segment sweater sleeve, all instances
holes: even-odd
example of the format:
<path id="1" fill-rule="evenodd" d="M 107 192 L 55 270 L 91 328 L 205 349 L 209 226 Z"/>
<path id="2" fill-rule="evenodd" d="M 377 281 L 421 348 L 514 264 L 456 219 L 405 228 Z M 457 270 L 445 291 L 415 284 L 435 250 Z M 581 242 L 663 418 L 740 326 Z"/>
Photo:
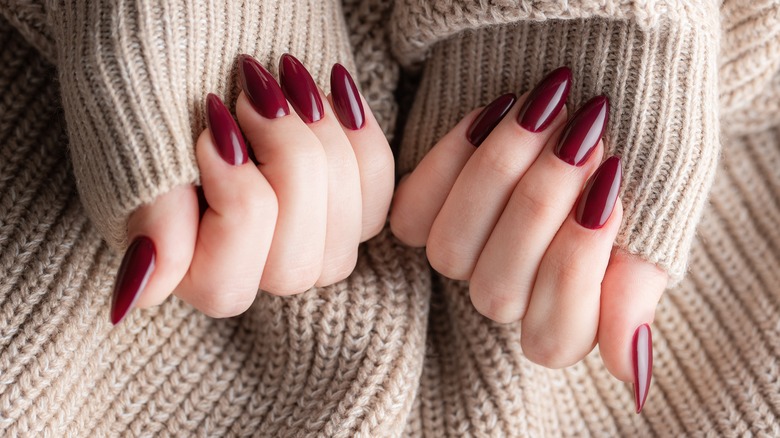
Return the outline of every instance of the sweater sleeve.
<path id="1" fill-rule="evenodd" d="M 48 27 L 40 35 L 49 36 L 62 90 L 62 103 L 68 126 L 70 153 L 80 195 L 90 217 L 111 246 L 121 249 L 126 243 L 126 220 L 136 208 L 178 185 L 198 183 L 199 175 L 193 147 L 195 139 L 204 126 L 204 98 L 212 91 L 231 104 L 238 95 L 235 61 L 240 53 L 253 54 L 274 73 L 279 57 L 286 52 L 292 53 L 306 64 L 317 82 L 324 87 L 331 63 L 340 62 L 350 67 L 354 65 L 339 0 L 267 0 L 231 1 L 221 4 L 181 0 L 140 2 L 124 0 L 49 0 L 44 4 Z M 31 5 L 31 12 L 43 13 L 44 3 L 17 0 Z M 11 15 L 20 20 L 20 14 L 12 11 Z"/>
<path id="2" fill-rule="evenodd" d="M 611 100 L 610 126 L 606 135 L 607 153 L 622 155 L 624 180 L 621 194 L 625 215 L 616 245 L 665 269 L 676 283 L 684 274 L 695 230 L 713 180 L 719 152 L 718 75 L 719 20 L 716 2 L 664 2 L 652 3 L 607 1 L 536 2 L 512 0 L 491 2 L 398 0 L 392 25 L 393 46 L 399 61 L 409 69 L 422 68 L 421 83 L 405 129 L 399 163 L 401 172 L 410 171 L 428 150 L 465 113 L 504 92 L 529 90 L 546 72 L 564 64 L 572 69 L 574 81 L 568 103 L 570 110 L 596 94 L 605 93 Z"/>

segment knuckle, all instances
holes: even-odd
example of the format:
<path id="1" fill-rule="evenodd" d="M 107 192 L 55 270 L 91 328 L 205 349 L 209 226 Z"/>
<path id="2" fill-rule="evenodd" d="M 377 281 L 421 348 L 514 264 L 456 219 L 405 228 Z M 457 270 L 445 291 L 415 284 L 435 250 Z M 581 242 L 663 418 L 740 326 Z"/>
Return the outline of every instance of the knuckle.
<path id="1" fill-rule="evenodd" d="M 243 218 L 251 218 L 266 217 L 271 214 L 276 215 L 278 211 L 278 203 L 275 194 L 270 190 L 256 190 L 251 189 L 247 190 L 239 190 L 235 193 L 231 213 Z"/>
<path id="2" fill-rule="evenodd" d="M 522 170 L 518 162 L 512 158 L 509 154 L 505 154 L 503 148 L 493 147 L 491 148 L 485 148 L 482 153 L 480 162 L 485 169 L 491 173 L 497 175 L 503 179 L 509 180 L 518 178 L 521 174 Z"/>
<path id="3" fill-rule="evenodd" d="M 273 295 L 280 296 L 287 296 L 296 295 L 308 291 L 314 287 L 319 277 L 319 273 L 307 273 L 297 270 L 266 277 L 262 285 L 263 290 Z"/>
<path id="4" fill-rule="evenodd" d="M 553 216 L 560 207 L 561 202 L 552 194 L 543 188 L 529 187 L 521 183 L 510 198 L 510 202 L 515 206 L 516 211 L 530 212 L 530 217 L 537 218 L 548 218 Z M 570 206 L 564 209 L 568 212 Z"/>
<path id="5" fill-rule="evenodd" d="M 241 314 L 248 310 L 254 301 L 257 292 L 255 288 L 241 288 L 229 289 L 220 288 L 212 290 L 204 301 L 201 311 L 208 316 L 214 318 L 224 318 L 236 316 Z"/>
<path id="6" fill-rule="evenodd" d="M 427 257 L 432 268 L 445 277 L 456 280 L 468 280 L 472 271 L 465 261 L 463 256 L 456 251 L 452 245 L 437 240 L 433 242 L 429 241 L 426 250 Z"/>
<path id="7" fill-rule="evenodd" d="M 524 295 L 511 290 L 499 289 L 493 286 L 486 284 L 481 280 L 475 281 L 474 275 L 469 285 L 469 291 L 472 304 L 479 313 L 495 322 L 505 324 L 516 322 L 523 317 L 525 310 L 525 302 Z"/>
<path id="8" fill-rule="evenodd" d="M 523 327 L 521 334 L 521 347 L 523 352 L 527 359 L 536 364 L 553 369 L 558 369 L 570 366 L 574 364 L 584 356 L 579 355 L 577 351 L 561 342 L 561 337 L 552 336 L 548 333 L 541 332 Z"/>
<path id="9" fill-rule="evenodd" d="M 415 221 L 410 218 L 405 208 L 401 206 L 397 206 L 393 208 L 390 217 L 390 229 L 393 235 L 405 245 L 413 247 L 421 247 L 425 246 L 425 240 L 428 236 L 423 236 L 419 231 Z M 377 233 L 369 237 L 372 237 L 381 231 L 381 226 L 378 226 Z"/>

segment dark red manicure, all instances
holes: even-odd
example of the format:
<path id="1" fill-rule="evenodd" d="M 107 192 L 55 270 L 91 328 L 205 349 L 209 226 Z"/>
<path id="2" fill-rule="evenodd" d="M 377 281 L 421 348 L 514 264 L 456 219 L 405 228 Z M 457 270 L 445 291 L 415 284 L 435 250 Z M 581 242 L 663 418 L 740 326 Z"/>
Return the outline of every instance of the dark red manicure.
<path id="1" fill-rule="evenodd" d="M 595 229 L 601 228 L 609 218 L 614 208 L 619 193 L 622 175 L 620 157 L 614 156 L 607 159 L 596 171 L 585 188 L 581 196 L 577 207 L 576 216 L 576 221 L 586 228 Z"/>
<path id="2" fill-rule="evenodd" d="M 248 55 L 241 55 L 239 59 L 240 70 L 240 81 L 243 90 L 256 110 L 264 117 L 271 119 L 282 117 L 289 114 L 289 109 L 288 104 L 279 85 L 272 75 L 255 59 Z"/>
<path id="3" fill-rule="evenodd" d="M 111 311 L 111 322 L 115 325 L 119 323 L 133 307 L 137 299 L 141 294 L 155 268 L 156 253 L 154 244 L 148 237 L 140 236 L 133 240 L 126 252 L 120 266 L 114 287 Z"/>
<path id="4" fill-rule="evenodd" d="M 518 123 L 527 130 L 533 132 L 540 132 L 549 126 L 564 106 L 566 100 L 570 89 L 571 81 L 571 72 L 569 68 L 565 67 L 561 67 L 549 73 L 536 87 L 535 87 L 526 100 L 518 115 Z"/>
<path id="5" fill-rule="evenodd" d="M 498 97 L 485 107 L 474 120 L 467 131 L 467 138 L 470 143 L 477 147 L 485 140 L 492 131 L 500 122 L 512 107 L 516 100 L 516 94 L 509 93 Z"/>
<path id="6" fill-rule="evenodd" d="M 219 154 L 226 162 L 232 165 L 240 165 L 246 163 L 247 159 L 247 150 L 241 133 L 234 119 L 219 97 L 210 93 L 207 98 L 207 122 Z"/>
<path id="7" fill-rule="evenodd" d="M 591 155 L 602 136 L 608 121 L 609 105 L 607 96 L 600 95 L 591 99 L 580 108 L 572 117 L 567 124 L 558 142 L 554 152 L 560 159 L 569 164 L 577 166 L 583 165 Z"/>
<path id="8" fill-rule="evenodd" d="M 337 63 L 332 67 L 330 81 L 335 112 L 343 126 L 352 130 L 357 130 L 363 127 L 365 120 L 365 116 L 364 111 L 358 90 L 351 76 L 345 67 Z"/>
<path id="9" fill-rule="evenodd" d="M 653 356 L 652 349 L 652 333 L 649 324 L 643 324 L 637 328 L 634 334 L 632 344 L 632 353 L 634 376 L 634 385 L 636 414 L 640 413 L 648 396 L 652 375 Z"/>
<path id="10" fill-rule="evenodd" d="M 285 54 L 281 57 L 280 64 L 280 79 L 282 88 L 285 95 L 301 118 L 307 123 L 312 123 L 321 119 L 324 114 L 323 106 L 318 89 L 312 77 L 300 61 L 291 55 Z"/>

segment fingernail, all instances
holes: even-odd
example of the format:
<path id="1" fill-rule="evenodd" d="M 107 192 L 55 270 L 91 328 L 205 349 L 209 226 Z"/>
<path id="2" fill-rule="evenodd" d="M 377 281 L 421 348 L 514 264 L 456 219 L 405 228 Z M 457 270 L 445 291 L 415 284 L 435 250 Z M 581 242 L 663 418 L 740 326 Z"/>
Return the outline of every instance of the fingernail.
<path id="1" fill-rule="evenodd" d="M 153 242 L 148 237 L 140 236 L 135 238 L 128 248 L 121 263 L 117 276 L 114 288 L 111 312 L 111 322 L 115 325 L 119 323 L 133 307 L 138 298 L 143 291 L 155 267 L 156 250 Z"/>
<path id="2" fill-rule="evenodd" d="M 210 93 L 207 98 L 207 119 L 208 125 L 219 154 L 226 163 L 233 165 L 239 165 L 244 164 L 247 160 L 247 150 L 241 133 L 234 119 L 219 97 Z"/>
<path id="3" fill-rule="evenodd" d="M 318 89 L 312 77 L 300 61 L 291 55 L 285 54 L 281 57 L 280 64 L 280 78 L 281 84 L 284 94 L 291 103 L 298 114 L 306 123 L 312 123 L 321 119 L 324 113 L 323 106 Z"/>
<path id="4" fill-rule="evenodd" d="M 586 103 L 574 114 L 565 127 L 554 152 L 560 159 L 569 164 L 579 166 L 585 163 L 592 153 L 602 136 L 608 121 L 609 104 L 607 96 L 600 95 L 591 99 Z"/>
<path id="5" fill-rule="evenodd" d="M 647 398 L 652 376 L 653 355 L 652 352 L 652 334 L 650 326 L 646 323 L 637 328 L 634 334 L 632 345 L 634 377 L 634 387 L 636 411 L 637 414 L 641 412 Z"/>
<path id="6" fill-rule="evenodd" d="M 346 68 L 337 63 L 332 67 L 330 80 L 335 112 L 340 122 L 347 128 L 353 130 L 357 130 L 363 127 L 365 119 L 364 111 L 358 90 L 351 76 Z"/>
<path id="7" fill-rule="evenodd" d="M 477 147 L 483 142 L 504 117 L 516 101 L 516 95 L 512 93 L 508 93 L 498 97 L 486 106 L 472 122 L 467 132 L 467 138 L 470 143 Z"/>
<path id="8" fill-rule="evenodd" d="M 239 59 L 240 69 L 240 81 L 243 90 L 256 110 L 264 117 L 271 119 L 282 117 L 289 114 L 289 107 L 282 91 L 279 85 L 272 75 L 255 59 L 248 55 L 241 55 Z"/>
<path id="9" fill-rule="evenodd" d="M 552 122 L 562 109 L 569 93 L 571 82 L 571 72 L 569 68 L 565 67 L 561 67 L 549 73 L 536 87 L 535 87 L 526 100 L 518 115 L 518 121 L 521 126 L 527 130 L 533 132 L 539 132 L 545 129 Z"/>
<path id="10" fill-rule="evenodd" d="M 622 175 L 620 157 L 614 156 L 607 159 L 596 171 L 586 186 L 578 203 L 576 214 L 576 221 L 586 228 L 595 229 L 601 228 L 609 218 L 614 208 L 619 193 Z"/>

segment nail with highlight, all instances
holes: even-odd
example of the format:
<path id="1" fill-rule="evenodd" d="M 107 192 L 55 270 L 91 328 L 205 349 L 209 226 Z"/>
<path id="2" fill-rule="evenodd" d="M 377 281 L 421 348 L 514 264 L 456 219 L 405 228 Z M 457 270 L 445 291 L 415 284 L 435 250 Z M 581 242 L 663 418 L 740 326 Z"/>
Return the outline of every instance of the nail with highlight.
<path id="1" fill-rule="evenodd" d="M 298 59 L 289 54 L 285 54 L 281 57 L 280 64 L 280 79 L 282 88 L 285 95 L 301 118 L 307 123 L 312 123 L 320 120 L 324 115 L 323 104 L 316 84 L 308 71 Z"/>
<path id="2" fill-rule="evenodd" d="M 240 81 L 243 90 L 257 112 L 264 117 L 270 119 L 282 117 L 289 114 L 289 107 L 280 86 L 274 77 L 255 59 L 248 55 L 240 55 L 239 62 Z"/>
<path id="3" fill-rule="evenodd" d="M 145 236 L 140 236 L 135 238 L 126 251 L 118 272 L 114 287 L 110 318 L 114 325 L 118 324 L 134 306 L 138 298 L 143 292 L 155 268 L 156 252 L 154 244 L 151 239 Z"/>
<path id="4" fill-rule="evenodd" d="M 652 333 L 649 324 L 643 324 L 636 329 L 633 337 L 632 346 L 632 353 L 634 377 L 634 387 L 636 414 L 640 413 L 644 405 L 648 395 L 652 376 L 653 357 L 652 346 Z"/>
<path id="5" fill-rule="evenodd" d="M 509 111 L 516 101 L 516 95 L 512 93 L 507 93 L 497 98 L 487 105 L 477 116 L 471 124 L 467 132 L 467 138 L 470 143 L 477 147 L 483 142 Z"/>
<path id="6" fill-rule="evenodd" d="M 584 227 L 591 229 L 598 229 L 604 226 L 611 215 L 618 198 L 622 176 L 620 157 L 614 156 L 604 161 L 591 178 L 583 191 L 578 203 L 575 217 L 577 222 Z"/>
<path id="7" fill-rule="evenodd" d="M 332 98 L 336 115 L 343 126 L 351 130 L 358 130 L 363 127 L 365 120 L 365 115 L 359 92 L 351 76 L 345 67 L 337 63 L 332 67 L 330 79 L 331 83 Z"/>
<path id="8" fill-rule="evenodd" d="M 226 163 L 233 165 L 240 165 L 246 163 L 248 158 L 247 149 L 244 141 L 243 136 L 231 114 L 220 98 L 213 94 L 209 94 L 207 98 L 207 123 L 216 147 L 219 154 Z"/>
<path id="9" fill-rule="evenodd" d="M 574 114 L 566 125 L 563 131 L 554 151 L 555 155 L 565 162 L 575 166 L 582 166 L 592 154 L 602 137 L 608 121 L 609 103 L 607 96 L 600 95 L 591 99 L 586 103 Z"/>
<path id="10" fill-rule="evenodd" d="M 563 108 L 570 89 L 572 76 L 569 67 L 560 67 L 544 77 L 528 96 L 519 112 L 517 120 L 520 125 L 527 130 L 535 133 L 542 131 L 548 127 Z"/>

